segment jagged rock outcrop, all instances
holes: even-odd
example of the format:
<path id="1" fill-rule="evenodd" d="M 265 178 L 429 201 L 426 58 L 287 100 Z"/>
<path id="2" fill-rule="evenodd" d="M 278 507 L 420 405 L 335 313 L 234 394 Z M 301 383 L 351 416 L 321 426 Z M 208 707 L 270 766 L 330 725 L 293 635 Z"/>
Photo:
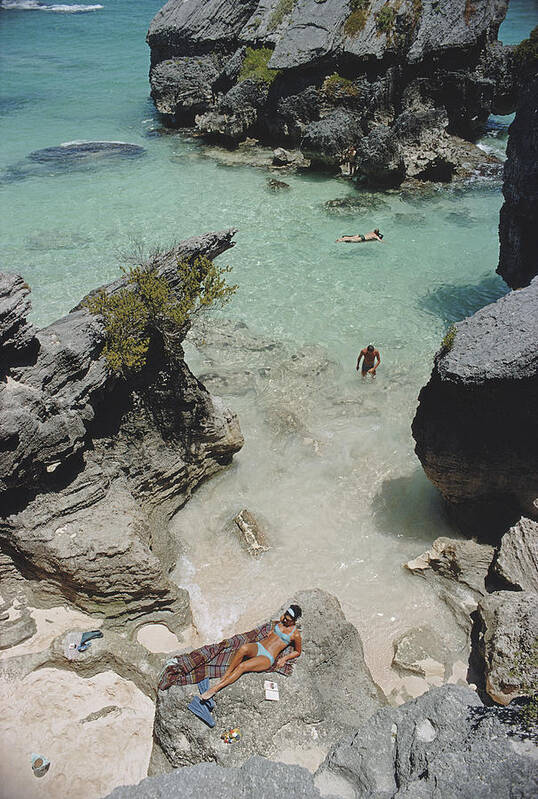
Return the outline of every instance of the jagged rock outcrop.
<path id="1" fill-rule="evenodd" d="M 432 689 L 422 696 L 395 709 L 382 709 L 351 736 L 336 745 L 316 774 L 316 784 L 329 792 L 366 799 L 471 799 L 491 799 L 510 799 L 514 796 L 531 799 L 538 788 L 533 744 L 524 741 L 518 728 L 502 715 L 507 712 L 484 707 L 478 696 L 468 687 L 444 686 Z"/>
<path id="2" fill-rule="evenodd" d="M 461 526 L 474 534 L 484 537 L 498 537 L 522 515 L 536 518 L 537 510 L 535 500 L 538 495 L 538 415 L 534 412 L 538 404 L 538 277 L 528 287 L 511 293 L 455 325 L 455 337 L 437 353 L 430 381 L 420 392 L 418 408 L 412 426 L 416 452 L 428 477 L 438 487 Z"/>
<path id="3" fill-rule="evenodd" d="M 508 532 L 503 535 L 497 557 L 493 567 L 493 573 L 501 580 L 503 585 L 513 590 L 538 592 L 538 523 L 526 518 L 521 518 Z"/>
<path id="4" fill-rule="evenodd" d="M 481 600 L 478 607 L 479 633 L 478 646 L 486 679 L 486 691 L 493 700 L 503 705 L 509 704 L 513 699 L 523 696 L 535 696 L 538 683 L 538 594 L 534 592 L 497 591 Z"/>
<path id="5" fill-rule="evenodd" d="M 487 594 L 486 581 L 494 554 L 493 547 L 475 542 L 441 537 L 434 541 L 431 548 L 417 558 L 405 564 L 407 569 L 427 580 L 437 594 L 450 608 L 461 627 L 469 633 L 471 629 L 471 614 L 476 610 L 479 600 Z"/>
<path id="6" fill-rule="evenodd" d="M 22 357 L 28 354 L 30 350 L 36 346 L 35 329 L 27 320 L 31 305 L 29 298 L 30 288 L 20 276 L 0 272 L 0 370 L 4 370 L 11 361 Z"/>
<path id="7" fill-rule="evenodd" d="M 278 759 L 278 753 L 293 747 L 315 747 L 327 750 L 334 739 L 345 734 L 371 716 L 387 700 L 373 681 L 364 659 L 360 637 L 357 631 L 345 618 L 336 598 L 320 590 L 299 592 L 292 599 L 302 607 L 301 630 L 304 651 L 295 663 L 293 674 L 288 677 L 272 675 L 279 682 L 280 702 L 265 701 L 263 686 L 267 673 L 248 673 L 216 696 L 215 729 L 209 729 L 186 708 L 197 686 L 174 686 L 158 693 L 153 738 L 172 766 L 177 767 L 209 761 L 224 765 L 240 765 L 255 753 Z M 220 740 L 218 730 L 240 726 L 242 734 L 240 745 L 227 746 Z"/>
<path id="8" fill-rule="evenodd" d="M 500 244 L 499 263 L 497 271 L 512 288 L 526 287 L 538 273 L 538 151 L 538 74 L 524 80 L 520 95 L 515 120 L 510 126 L 504 175 L 503 192 L 505 201 L 500 214 L 499 234 Z"/>
<path id="9" fill-rule="evenodd" d="M 40 589 L 58 592 L 86 610 L 103 613 L 112 618 L 173 610 L 176 628 L 186 624 L 190 617 L 188 593 L 172 584 L 166 575 L 174 554 L 167 551 L 167 520 L 187 499 L 197 484 L 227 464 L 243 442 L 236 417 L 191 374 L 180 354 L 172 360 L 165 355 L 162 339 L 152 339 L 147 365 L 142 372 L 124 381 L 108 371 L 102 352 L 105 340 L 101 320 L 81 306 L 43 330 L 35 331 L 35 353 L 30 360 L 17 348 L 7 347 L 0 377 L 0 550 Z M 234 229 L 186 240 L 172 251 L 157 258 L 155 264 L 176 292 L 182 291 L 176 267 L 178 257 L 190 260 L 203 253 L 213 258 L 233 246 Z M 4 299 L 0 319 L 10 319 L 11 307 L 20 302 L 24 288 L 17 279 L 3 277 L 1 286 L 11 285 L 11 291 Z M 110 294 L 125 285 L 120 279 L 104 288 Z M 14 324 L 7 322 L 7 341 L 15 340 Z M 22 321 L 17 330 L 26 330 Z"/>
<path id="10" fill-rule="evenodd" d="M 279 799 L 284 795 L 314 799 L 321 796 L 334 799 L 438 799 L 490 799 L 493 795 L 497 799 L 531 799 L 538 790 L 534 744 L 527 740 L 518 724 L 516 715 L 505 709 L 486 708 L 470 688 L 443 685 L 398 708 L 383 708 L 345 739 L 336 744 L 314 776 L 299 767 L 252 757 L 239 768 L 225 768 L 214 763 L 205 763 L 144 780 L 139 785 L 118 788 L 110 794 L 110 799 L 162 799 L 185 795 L 197 799 L 218 795 L 224 799 Z"/>
<path id="11" fill-rule="evenodd" d="M 151 92 L 158 110 L 174 125 L 195 124 L 202 133 L 238 142 L 250 135 L 280 143 L 299 144 L 311 160 L 337 166 L 350 143 L 371 154 L 370 160 L 357 159 L 359 172 L 372 182 L 398 185 L 405 177 L 407 168 L 421 151 L 420 175 L 425 179 L 446 180 L 456 173 L 471 173 L 475 163 L 492 160 L 460 139 L 472 140 L 479 135 L 489 114 L 511 112 L 515 98 L 511 47 L 503 47 L 495 38 L 508 6 L 506 0 L 450 0 L 441 4 L 432 0 L 393 2 L 389 0 L 303 0 L 246 0 L 240 4 L 231 0 L 169 0 L 150 24 L 147 40 L 151 50 Z M 386 131 L 408 127 L 408 114 L 415 115 L 412 137 L 389 136 Z M 387 167 L 380 176 L 371 168 L 375 157 L 388 158 Z M 260 87 L 254 98 L 250 82 Z M 381 148 L 379 138 L 392 138 Z M 432 124 L 432 113 L 442 120 Z"/>

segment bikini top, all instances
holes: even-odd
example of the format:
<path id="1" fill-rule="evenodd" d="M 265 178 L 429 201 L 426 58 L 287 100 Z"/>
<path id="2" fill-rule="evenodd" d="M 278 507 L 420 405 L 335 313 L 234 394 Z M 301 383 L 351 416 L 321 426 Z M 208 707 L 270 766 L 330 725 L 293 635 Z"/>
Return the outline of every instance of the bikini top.
<path id="1" fill-rule="evenodd" d="M 278 625 L 279 624 L 276 624 L 274 630 L 276 634 L 283 642 L 288 643 L 289 643 L 294 632 L 296 628 L 295 625 L 293 628 L 290 634 L 287 634 L 281 631 Z"/>

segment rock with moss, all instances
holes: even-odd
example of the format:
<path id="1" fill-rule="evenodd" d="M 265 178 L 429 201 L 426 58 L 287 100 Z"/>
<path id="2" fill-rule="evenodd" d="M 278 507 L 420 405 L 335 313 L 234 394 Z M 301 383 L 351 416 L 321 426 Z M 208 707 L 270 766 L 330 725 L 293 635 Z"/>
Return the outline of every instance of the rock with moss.
<path id="1" fill-rule="evenodd" d="M 534 592 L 497 591 L 481 600 L 478 607 L 479 631 L 478 650 L 481 656 L 484 670 L 486 692 L 496 702 L 505 706 L 518 697 L 536 698 L 538 691 L 538 595 Z"/>
<path id="2" fill-rule="evenodd" d="M 90 313 L 85 303 L 61 319 L 36 333 L 36 355 L 29 361 L 22 357 L 8 366 L 7 379 L 0 381 L 0 531 L 0 548 L 5 558 L 41 591 L 63 597 L 86 610 L 117 619 L 152 611 L 177 612 L 186 625 L 190 618 L 188 594 L 170 581 L 167 574 L 175 553 L 170 551 L 167 530 L 169 517 L 187 500 L 195 486 L 222 468 L 243 443 L 236 416 L 193 377 L 183 360 L 180 337 L 189 330 L 186 324 L 171 350 L 165 339 L 174 332 L 154 325 L 148 332 L 148 357 L 138 370 L 112 370 L 103 355 L 108 336 L 102 319 Z M 156 256 L 152 266 L 181 300 L 184 276 L 178 270 L 178 261 L 194 263 L 202 255 L 213 259 L 233 245 L 233 229 L 186 240 L 168 253 Z M 125 277 L 103 287 L 100 294 L 115 298 L 130 288 Z"/>
<path id="3" fill-rule="evenodd" d="M 210 55 L 222 65 L 219 74 L 207 74 L 205 85 L 193 83 L 193 100 L 204 102 L 211 92 L 211 106 L 200 113 L 219 115 L 219 119 L 206 119 L 201 131 L 238 142 L 254 135 L 276 144 L 304 146 L 305 154 L 312 154 L 313 161 L 337 168 L 333 138 L 349 138 L 343 116 L 341 129 L 336 131 L 333 113 L 349 107 L 358 118 L 351 137 L 355 145 L 381 124 L 392 128 L 396 118 L 395 109 L 412 113 L 436 111 L 445 116 L 449 134 L 473 141 L 481 133 L 491 112 L 505 114 L 514 111 L 516 80 L 510 49 L 496 41 L 498 29 L 506 12 L 507 0 L 474 0 L 449 0 L 441 5 L 433 0 L 335 0 L 326 3 L 315 0 L 247 0 L 241 4 L 228 0 L 191 1 L 170 0 L 152 21 L 147 38 L 152 53 L 151 81 L 158 106 L 169 110 L 185 94 L 168 81 L 164 92 L 160 63 L 174 61 L 181 63 L 187 76 L 197 74 L 193 62 L 201 58 L 204 68 Z M 437 153 L 435 131 L 426 142 L 400 142 L 400 152 L 393 153 L 394 146 L 377 147 L 382 183 L 399 184 L 405 177 L 409 162 L 417 161 L 421 148 L 434 150 L 429 159 L 437 168 L 429 170 L 427 179 L 445 179 L 446 171 L 437 167 L 436 159 L 443 161 L 446 142 L 442 136 Z M 242 124 L 226 124 L 217 108 L 221 98 L 236 82 L 255 77 L 270 87 L 259 113 L 242 114 Z M 330 119 L 335 134 L 311 147 L 318 133 L 309 126 L 326 123 Z M 420 104 L 409 108 L 406 95 L 409 84 L 421 83 Z M 374 182 L 375 172 L 360 162 L 359 173 Z M 453 147 L 453 158 L 466 156 Z M 415 173 L 426 171 L 427 163 L 422 163 Z M 227 68 L 226 60 L 235 63 L 232 71 Z M 174 124 L 173 112 L 166 119 Z"/>

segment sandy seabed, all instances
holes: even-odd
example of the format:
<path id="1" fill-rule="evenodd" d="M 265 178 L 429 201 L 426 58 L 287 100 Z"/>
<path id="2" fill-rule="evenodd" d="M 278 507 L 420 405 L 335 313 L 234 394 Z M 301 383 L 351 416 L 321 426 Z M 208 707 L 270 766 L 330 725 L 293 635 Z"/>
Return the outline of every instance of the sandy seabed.
<path id="1" fill-rule="evenodd" d="M 0 680 L 0 756 L 1 768 L 0 799 L 59 799 L 75 796 L 79 799 L 94 799 L 105 796 L 119 785 L 137 783 L 146 776 L 151 751 L 154 703 L 131 682 L 108 670 L 90 678 L 83 678 L 72 672 L 53 668 L 43 668 L 32 673 L 22 680 Z M 37 633 L 29 640 L 0 654 L 1 660 L 46 649 L 57 635 L 70 629 L 96 629 L 102 621 L 62 607 L 43 610 L 32 610 L 38 629 Z M 31 767 L 31 757 L 34 753 L 45 757 L 52 763 L 44 777 L 36 778 Z"/>

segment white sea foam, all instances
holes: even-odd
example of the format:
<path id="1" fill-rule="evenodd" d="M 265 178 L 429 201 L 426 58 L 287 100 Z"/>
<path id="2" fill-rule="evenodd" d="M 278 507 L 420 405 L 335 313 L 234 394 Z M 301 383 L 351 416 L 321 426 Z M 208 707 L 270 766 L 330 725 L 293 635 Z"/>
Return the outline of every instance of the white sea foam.
<path id="1" fill-rule="evenodd" d="M 0 8 L 7 10 L 34 10 L 61 13 L 85 13 L 102 9 L 103 5 L 99 4 L 89 5 L 75 4 L 71 5 L 67 4 L 57 4 L 47 5 L 37 0 L 0 0 Z"/>

